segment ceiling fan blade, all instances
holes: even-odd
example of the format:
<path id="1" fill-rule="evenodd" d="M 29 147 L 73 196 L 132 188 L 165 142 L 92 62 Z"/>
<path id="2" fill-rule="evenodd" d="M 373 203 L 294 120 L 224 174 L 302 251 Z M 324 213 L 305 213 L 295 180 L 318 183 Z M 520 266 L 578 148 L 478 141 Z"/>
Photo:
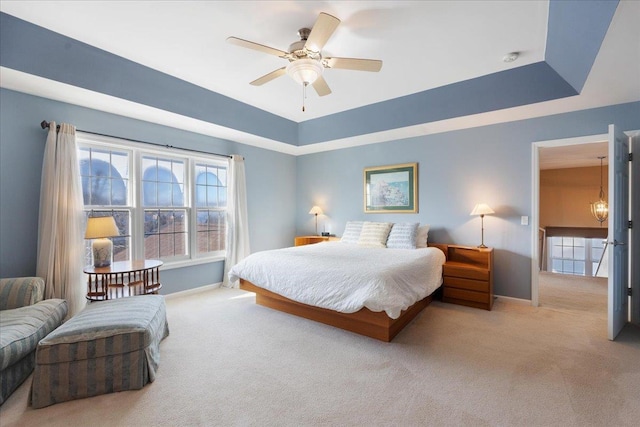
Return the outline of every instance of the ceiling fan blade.
<path id="1" fill-rule="evenodd" d="M 331 90 L 326 82 L 322 76 L 318 76 L 317 78 L 312 84 L 313 87 L 319 96 L 325 96 L 331 94 Z"/>
<path id="2" fill-rule="evenodd" d="M 345 69 L 362 71 L 377 72 L 382 68 L 382 61 L 380 60 L 365 59 L 349 58 L 333 58 L 323 58 L 329 68 Z"/>
<path id="3" fill-rule="evenodd" d="M 289 53 L 287 52 L 267 46 L 235 37 L 229 37 L 225 40 L 230 43 L 239 46 L 251 49 L 276 56 L 283 57 Z"/>
<path id="4" fill-rule="evenodd" d="M 306 41 L 305 46 L 308 50 L 315 52 L 320 52 L 341 21 L 337 18 L 331 15 L 324 13 L 320 13 Z"/>
<path id="5" fill-rule="evenodd" d="M 252 85 L 257 86 L 259 86 L 269 82 L 274 79 L 283 75 L 286 74 L 286 67 L 281 67 L 283 68 L 278 69 L 267 74 L 249 83 Z"/>

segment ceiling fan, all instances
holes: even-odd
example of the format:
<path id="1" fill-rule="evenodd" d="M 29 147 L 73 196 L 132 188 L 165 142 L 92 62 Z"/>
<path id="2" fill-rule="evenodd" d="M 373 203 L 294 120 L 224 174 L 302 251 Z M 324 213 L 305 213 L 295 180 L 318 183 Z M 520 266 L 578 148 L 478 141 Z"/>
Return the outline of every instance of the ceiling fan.
<path id="1" fill-rule="evenodd" d="M 379 72 L 382 66 L 382 60 L 330 57 L 323 57 L 321 50 L 340 23 L 340 19 L 325 13 L 320 13 L 312 29 L 302 27 L 298 32 L 300 39 L 289 46 L 289 50 L 285 51 L 242 39 L 235 37 L 228 37 L 227 42 L 240 46 L 280 57 L 289 61 L 288 65 L 271 72 L 251 82 L 250 85 L 259 86 L 269 82 L 285 74 L 289 75 L 297 82 L 302 84 L 305 89 L 310 83 L 319 96 L 329 95 L 331 90 L 322 75 L 324 68 L 348 69 L 360 71 Z"/>

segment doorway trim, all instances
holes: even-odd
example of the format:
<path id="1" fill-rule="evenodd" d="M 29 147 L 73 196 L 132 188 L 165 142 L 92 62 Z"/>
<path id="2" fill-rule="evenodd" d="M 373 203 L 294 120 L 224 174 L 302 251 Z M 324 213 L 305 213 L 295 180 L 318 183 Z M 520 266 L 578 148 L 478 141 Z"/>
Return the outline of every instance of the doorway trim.
<path id="1" fill-rule="evenodd" d="M 561 139 L 538 141 L 532 143 L 532 199 L 531 204 L 532 208 L 531 215 L 531 255 L 531 305 L 535 307 L 539 306 L 539 282 L 538 278 L 539 268 L 539 246 L 538 242 L 540 198 L 539 194 L 540 188 L 540 178 L 539 149 L 543 147 L 555 147 L 596 143 L 607 142 L 609 138 L 607 133 L 603 134 L 578 137 Z"/>

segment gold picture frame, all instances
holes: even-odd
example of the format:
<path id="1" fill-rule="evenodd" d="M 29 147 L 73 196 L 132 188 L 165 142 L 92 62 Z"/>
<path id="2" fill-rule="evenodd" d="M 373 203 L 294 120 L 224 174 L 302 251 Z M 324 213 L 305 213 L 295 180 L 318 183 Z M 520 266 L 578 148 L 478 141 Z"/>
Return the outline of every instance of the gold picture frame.
<path id="1" fill-rule="evenodd" d="M 369 167 L 364 169 L 364 209 L 365 213 L 418 213 L 418 183 L 417 179 L 418 167 L 418 163 L 405 163 L 393 165 L 374 167 Z"/>

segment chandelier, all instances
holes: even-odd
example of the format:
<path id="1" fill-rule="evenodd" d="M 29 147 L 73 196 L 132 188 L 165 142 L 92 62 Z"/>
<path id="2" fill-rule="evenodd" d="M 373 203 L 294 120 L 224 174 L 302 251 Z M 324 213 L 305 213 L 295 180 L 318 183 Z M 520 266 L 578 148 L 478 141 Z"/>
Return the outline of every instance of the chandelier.
<path id="1" fill-rule="evenodd" d="M 598 158 L 600 159 L 600 185 L 599 200 L 591 203 L 591 213 L 600 224 L 602 227 L 602 223 L 607 220 L 608 216 L 608 202 L 604 199 L 605 195 L 603 189 L 602 179 L 603 173 L 603 159 L 607 156 L 603 156 Z"/>

